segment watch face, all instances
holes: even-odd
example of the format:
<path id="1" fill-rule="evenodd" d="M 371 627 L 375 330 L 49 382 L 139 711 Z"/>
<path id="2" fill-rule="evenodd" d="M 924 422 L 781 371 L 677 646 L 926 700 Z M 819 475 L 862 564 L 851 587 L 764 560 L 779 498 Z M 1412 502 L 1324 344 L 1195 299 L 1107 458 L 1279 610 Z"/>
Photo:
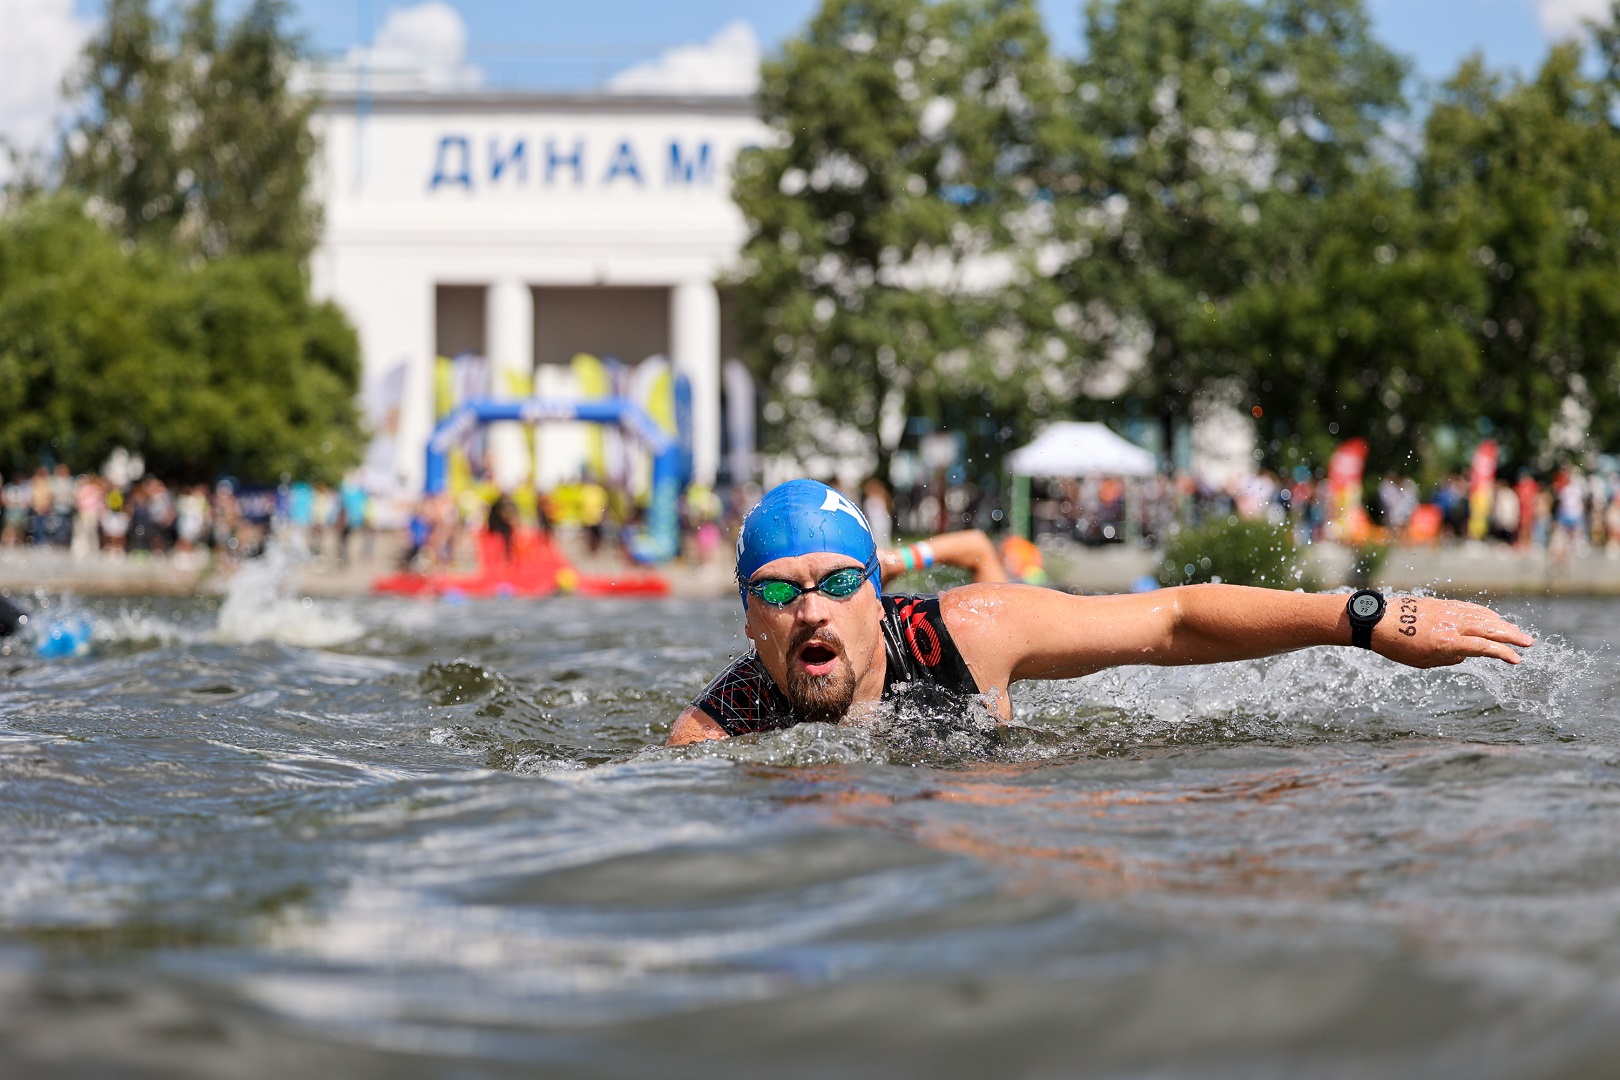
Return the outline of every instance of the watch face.
<path id="1" fill-rule="evenodd" d="M 1375 615 L 1380 607 L 1378 599 L 1374 596 L 1363 594 L 1354 598 L 1351 603 L 1351 607 L 1354 614 L 1363 618 L 1369 618 Z"/>

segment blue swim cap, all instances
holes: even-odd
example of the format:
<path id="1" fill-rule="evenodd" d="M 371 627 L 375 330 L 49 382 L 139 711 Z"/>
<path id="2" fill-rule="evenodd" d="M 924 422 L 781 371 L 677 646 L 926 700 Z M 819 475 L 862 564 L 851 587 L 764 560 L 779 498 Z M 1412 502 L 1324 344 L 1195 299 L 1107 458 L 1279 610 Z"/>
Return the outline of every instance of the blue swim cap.
<path id="1" fill-rule="evenodd" d="M 829 552 L 847 555 L 869 569 L 868 577 L 881 597 L 881 578 L 876 558 L 876 544 L 864 515 L 848 498 L 829 486 L 813 480 L 799 479 L 783 483 L 769 491 L 744 519 L 737 541 L 737 577 L 745 610 L 747 601 L 747 581 L 759 568 L 775 560 L 814 553 Z"/>

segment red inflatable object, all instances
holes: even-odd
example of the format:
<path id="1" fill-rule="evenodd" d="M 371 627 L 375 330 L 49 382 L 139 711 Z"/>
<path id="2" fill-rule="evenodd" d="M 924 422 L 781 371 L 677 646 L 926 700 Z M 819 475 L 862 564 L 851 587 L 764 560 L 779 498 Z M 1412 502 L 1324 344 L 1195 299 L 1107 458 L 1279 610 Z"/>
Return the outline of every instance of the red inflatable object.
<path id="1" fill-rule="evenodd" d="M 653 571 L 632 571 L 610 576 L 580 575 L 561 554 L 550 537 L 531 529 L 520 529 L 514 532 L 510 551 L 499 536 L 485 531 L 478 536 L 479 570 L 469 574 L 400 572 L 379 578 L 373 584 L 373 592 L 396 595 L 487 597 L 545 597 L 557 592 L 577 592 L 586 596 L 662 597 L 670 595 L 669 582 Z"/>

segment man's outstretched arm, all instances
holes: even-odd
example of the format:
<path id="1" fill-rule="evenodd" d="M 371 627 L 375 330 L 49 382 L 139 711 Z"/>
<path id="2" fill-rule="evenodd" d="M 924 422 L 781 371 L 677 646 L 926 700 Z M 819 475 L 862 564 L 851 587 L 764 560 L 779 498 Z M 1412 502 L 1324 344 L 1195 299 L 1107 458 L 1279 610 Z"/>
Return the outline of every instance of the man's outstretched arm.
<path id="1" fill-rule="evenodd" d="M 950 629 L 982 686 L 1003 685 L 1021 679 L 1078 677 L 1109 667 L 1128 664 L 1181 665 L 1253 659 L 1317 645 L 1350 645 L 1351 635 L 1344 594 L 1311 594 L 1227 585 L 1186 586 L 1127 596 L 1080 597 L 1015 585 L 964 586 L 941 599 Z M 1400 596 L 1391 598 L 1385 615 L 1372 634 L 1373 651 L 1409 666 L 1432 667 L 1458 663 L 1471 656 L 1491 656 L 1512 664 L 1520 661 L 1514 647 L 1529 647 L 1534 641 L 1521 630 L 1483 606 L 1436 598 Z"/>

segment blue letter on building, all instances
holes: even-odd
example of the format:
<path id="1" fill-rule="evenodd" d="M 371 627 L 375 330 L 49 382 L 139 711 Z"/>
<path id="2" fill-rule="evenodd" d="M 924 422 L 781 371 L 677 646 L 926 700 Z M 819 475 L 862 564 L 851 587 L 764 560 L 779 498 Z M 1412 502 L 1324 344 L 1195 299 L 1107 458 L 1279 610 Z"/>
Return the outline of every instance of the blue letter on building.
<path id="1" fill-rule="evenodd" d="M 713 182 L 713 168 L 709 143 L 705 141 L 698 143 L 695 155 L 689 159 L 683 156 L 680 141 L 672 139 L 669 145 L 669 156 L 666 183 L 671 185 L 682 183 L 689 185 L 694 183 L 709 184 Z"/>
<path id="2" fill-rule="evenodd" d="M 559 154 L 553 141 L 549 139 L 546 142 L 546 165 L 545 182 L 549 187 L 553 184 L 556 171 L 561 166 L 572 167 L 574 174 L 574 182 L 577 187 L 584 182 L 584 146 L 581 140 L 575 140 L 572 154 L 566 156 Z"/>
<path id="3" fill-rule="evenodd" d="M 459 184 L 468 190 L 472 190 L 470 149 L 468 139 L 464 136 L 443 136 L 440 141 L 437 152 L 434 172 L 430 185 L 430 190 L 435 190 L 442 184 Z M 451 149 L 459 150 L 460 160 L 460 169 L 454 172 L 447 168 L 449 153 Z"/>
<path id="4" fill-rule="evenodd" d="M 620 175 L 630 176 L 639 186 L 643 181 L 634 152 L 629 142 L 625 140 L 620 142 L 603 180 L 603 185 L 608 186 Z"/>
<path id="5" fill-rule="evenodd" d="M 509 166 L 515 167 L 517 183 L 527 182 L 528 166 L 526 155 L 526 141 L 520 137 L 514 144 L 509 154 L 503 157 L 500 152 L 498 138 L 492 137 L 489 141 L 490 163 L 490 179 L 492 183 L 499 180 L 503 172 Z"/>

